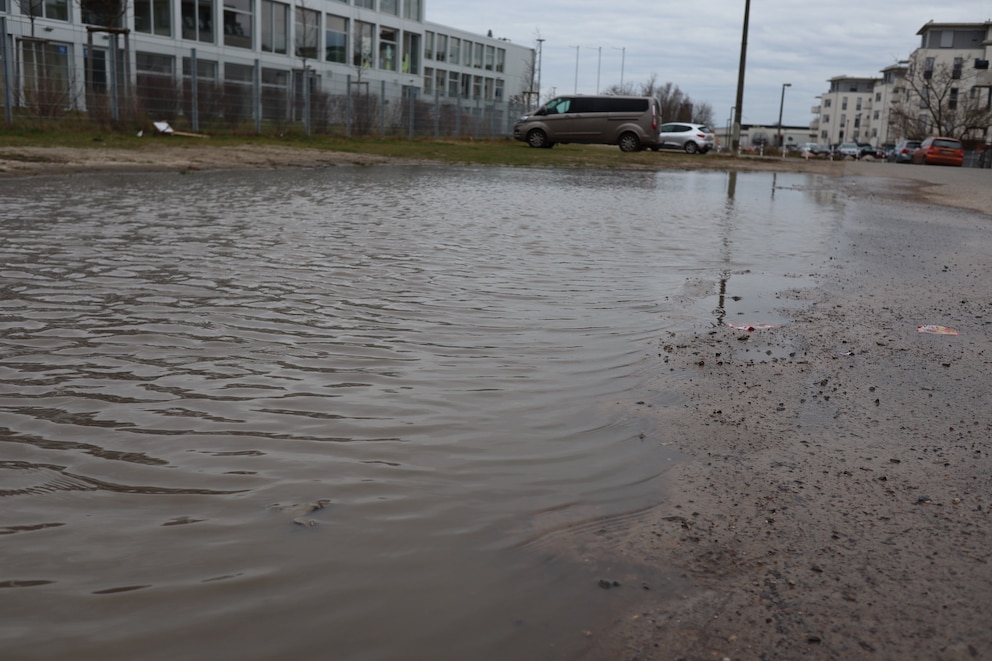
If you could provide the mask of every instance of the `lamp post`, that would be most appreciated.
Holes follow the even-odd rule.
[[[782,151],[782,158],[785,159],[785,150],[782,132],[782,126],[784,103],[784,99],[785,89],[791,86],[791,83],[784,83],[782,86],[778,124],[778,140],[779,146]]]
[[[727,149],[731,150],[733,149],[732,144],[731,130],[733,125],[735,111],[736,107],[732,106],[730,110],[730,115],[727,122],[726,142]]]
[[[544,38],[537,38],[538,46],[538,61],[537,84],[537,105],[541,105],[541,78],[542,64],[543,46]]]
[[[613,47],[613,49],[618,49],[622,51],[621,65],[620,80],[620,85],[621,91],[623,87],[624,77],[625,51],[625,47]]]
[[[579,59],[580,45],[573,46],[576,50],[576,58],[575,75],[574,88],[573,93],[577,94],[578,77],[579,69]]]

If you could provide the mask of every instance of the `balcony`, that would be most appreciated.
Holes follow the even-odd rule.
[[[809,126],[810,130],[814,130],[814,131],[819,129],[820,124],[819,120],[812,120]]]
[[[812,106],[810,110],[811,114],[819,115],[821,111],[821,106],[819,105],[815,105],[817,106]]]

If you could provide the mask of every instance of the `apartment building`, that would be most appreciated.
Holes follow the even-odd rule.
[[[866,141],[872,130],[872,118],[875,105],[875,88],[881,79],[844,76],[838,76],[831,79],[829,91],[820,96],[819,116],[817,128],[819,141],[826,144],[855,141],[860,142]]]
[[[350,93],[354,85],[398,99],[415,90],[417,97],[451,97],[461,101],[497,104],[530,92],[535,50],[509,41],[424,21],[427,10],[426,0],[115,0],[0,0],[0,24],[5,24],[1,56],[7,55],[0,75],[16,81],[15,106],[32,93],[63,95],[68,106],[84,111],[95,90],[103,90],[116,80],[153,96],[156,88],[163,97],[187,94],[193,71],[201,86],[250,86],[259,78],[263,94],[270,98],[291,99],[302,90],[305,71],[312,90],[341,95]],[[265,112],[279,116],[288,110],[268,107]]]
[[[839,76],[829,80],[830,88],[812,109],[815,118],[810,125],[821,143],[832,144],[848,141],[865,142],[878,146],[892,144],[905,137],[919,137],[936,133],[953,135],[979,140],[992,138],[992,72],[988,66],[992,54],[992,21],[981,23],[935,23],[931,20],[919,30],[920,46],[906,59],[881,70],[881,77],[862,77]]]

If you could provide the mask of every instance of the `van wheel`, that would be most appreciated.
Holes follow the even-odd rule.
[[[641,146],[639,138],[633,133],[628,132],[620,135],[618,142],[619,148],[624,152],[635,152],[640,150]]]
[[[684,148],[685,152],[689,154],[693,154],[698,153],[699,149],[696,143],[692,141],[685,142]]]
[[[532,129],[527,135],[527,141],[530,147],[535,148],[550,148],[551,144],[548,140],[546,133],[540,129]]]

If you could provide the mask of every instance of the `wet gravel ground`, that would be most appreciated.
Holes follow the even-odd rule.
[[[675,567],[687,584],[677,592],[644,591],[639,604],[589,636],[587,659],[992,659],[992,415],[988,403],[992,356],[992,216],[936,205],[925,206],[906,223],[883,222],[880,206],[907,205],[907,194],[938,199],[958,187],[972,208],[988,205],[991,187],[962,183],[955,175],[992,184],[992,171],[907,167],[895,171],[938,179],[905,186],[864,177],[893,170],[886,164],[850,164],[836,184],[858,202],[817,276],[818,288],[781,294],[808,303],[780,328],[747,332],[725,329],[660,339],[658,350],[670,369],[683,375],[688,402],[679,410],[659,410],[660,427],[672,430],[688,460],[674,471],[664,503],[627,526],[610,528],[598,551],[624,562],[624,583],[636,585],[638,568]],[[960,335],[919,333],[922,323],[956,328]]]

